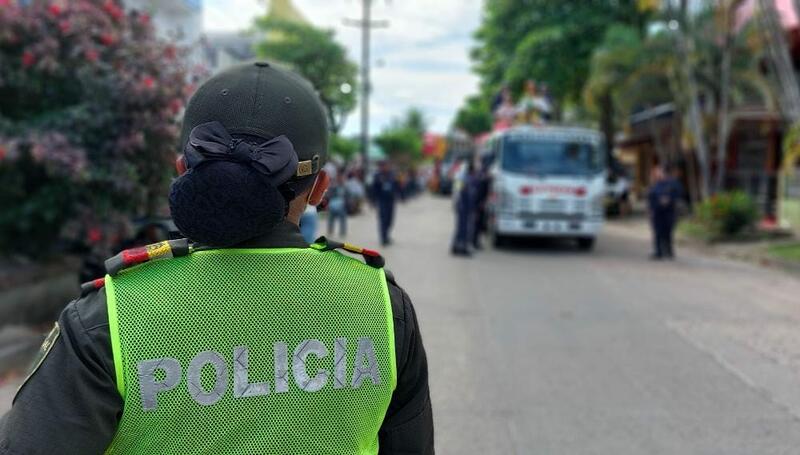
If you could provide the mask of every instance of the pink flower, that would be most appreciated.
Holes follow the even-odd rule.
[[[84,56],[86,60],[93,63],[97,61],[99,57],[97,50],[93,49],[89,49],[85,51]]]
[[[102,240],[103,236],[102,230],[97,227],[93,227],[88,230],[87,235],[87,240],[89,244],[94,244],[98,243]]]
[[[172,60],[176,58],[177,52],[175,46],[167,46],[164,51],[165,58],[169,59],[167,60]]]
[[[65,34],[69,32],[71,28],[71,24],[70,21],[66,20],[61,20],[58,25],[60,30],[62,34]]]
[[[60,15],[62,11],[62,7],[59,5],[54,3],[49,5],[48,10],[53,16],[58,16]]]
[[[124,11],[113,1],[109,0],[104,3],[103,8],[110,16],[116,20],[120,20],[124,15]]]
[[[149,89],[153,88],[155,84],[155,80],[153,77],[149,76],[145,76],[142,80],[143,85],[147,88]]]
[[[175,98],[170,101],[169,106],[170,110],[173,115],[177,115],[180,111],[183,106],[183,104],[181,100],[177,98]]]
[[[115,43],[116,42],[116,38],[110,33],[105,33],[101,34],[100,39],[101,43],[107,46],[109,46]]]
[[[150,22],[150,18],[149,14],[145,13],[141,13],[139,16],[139,21],[142,25],[146,25]]]
[[[28,68],[35,64],[36,60],[36,58],[33,53],[29,51],[25,51],[22,55],[22,65],[24,68]]]

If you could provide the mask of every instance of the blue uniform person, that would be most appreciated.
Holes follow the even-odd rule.
[[[661,167],[656,167],[653,172],[653,184],[648,193],[648,204],[653,232],[654,251],[651,257],[656,260],[664,258],[670,259],[674,257],[673,240],[673,234],[676,221],[676,208],[681,196],[681,190],[680,183],[673,178],[667,176]]]
[[[393,224],[396,200],[400,196],[401,192],[400,186],[395,175],[392,171],[388,161],[384,161],[380,163],[379,170],[374,177],[371,187],[370,195],[373,203],[377,206],[379,222],[379,232],[382,245],[388,245],[392,242],[390,233]]]
[[[451,250],[453,255],[470,256],[470,253],[468,245],[473,242],[475,238],[474,231],[477,228],[476,223],[480,193],[480,180],[476,172],[474,164],[470,162],[463,178],[462,186],[456,198],[455,210],[456,212],[456,229]]]

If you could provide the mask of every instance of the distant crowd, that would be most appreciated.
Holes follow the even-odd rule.
[[[395,202],[405,200],[419,194],[423,186],[415,169],[411,169],[400,172],[395,171],[394,166],[387,160],[383,160],[378,163],[377,170],[371,175],[365,175],[364,169],[340,167],[330,162],[324,168],[331,182],[324,201],[320,209],[327,212],[327,235],[336,238],[346,238],[348,217],[360,213],[366,202],[375,208],[378,216],[378,225],[381,244],[385,246],[391,244],[391,230],[394,220]],[[312,243],[318,235],[318,208],[309,205],[300,221],[300,229],[306,241]]]

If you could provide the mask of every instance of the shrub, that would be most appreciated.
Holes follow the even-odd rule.
[[[759,215],[758,209],[752,198],[746,193],[739,191],[721,193],[713,196],[698,205],[695,216],[696,221],[710,232],[711,236],[715,239],[733,237],[741,234],[754,228]]]
[[[52,253],[67,225],[74,232],[84,232],[89,227],[105,229],[109,220],[153,213],[157,196],[163,196],[170,178],[177,133],[176,117],[186,96],[186,74],[180,63],[180,51],[172,44],[157,39],[149,16],[135,11],[125,11],[118,0],[84,0],[65,2],[11,2],[0,0],[0,172],[0,252],[36,256]]]

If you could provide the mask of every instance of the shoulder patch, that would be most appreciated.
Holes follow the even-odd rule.
[[[29,371],[25,379],[17,389],[14,400],[16,396],[22,388],[38,370],[41,365],[54,346],[60,335],[60,327],[57,321],[54,326],[46,337],[32,363]]]
[[[100,289],[105,286],[105,277],[99,278],[81,284],[81,292],[80,296],[85,297],[92,292]]]
[[[366,264],[375,268],[383,268],[385,264],[385,260],[377,251],[361,247],[347,243],[332,241],[323,236],[317,239],[310,247],[323,251],[327,251],[341,249],[351,253],[359,254],[363,257]]]
[[[188,239],[180,239],[174,240],[164,241],[149,245],[125,250],[105,261],[106,270],[109,275],[114,276],[122,270],[142,263],[157,259],[170,258],[184,256],[190,254],[190,247]]]

